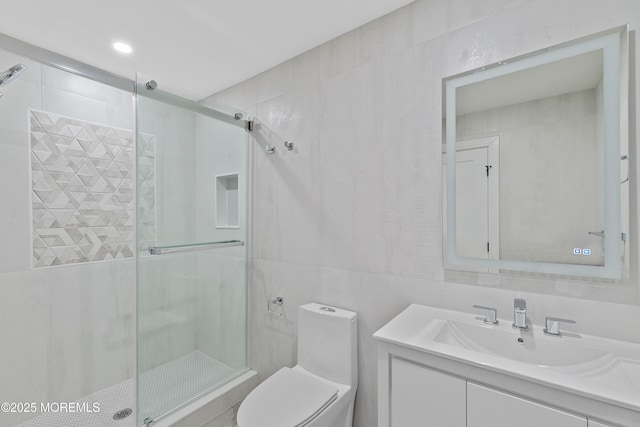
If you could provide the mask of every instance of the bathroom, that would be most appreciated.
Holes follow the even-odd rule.
[[[284,367],[297,364],[298,307],[313,301],[358,313],[358,379],[353,426],[377,427],[379,410],[378,342],[372,335],[413,303],[480,315],[473,305],[493,306],[501,319],[510,321],[515,297],[525,299],[530,324],[541,326],[549,313],[577,321],[566,330],[640,344],[640,283],[638,275],[637,97],[635,83],[638,79],[636,31],[640,23],[640,3],[635,0],[415,0],[311,49],[254,75],[200,95],[202,104],[230,114],[242,112],[241,120],[219,123],[205,113],[168,108],[144,86],[152,79],[164,90],[162,71],[140,70],[141,96],[133,107],[131,90],[92,81],[38,62],[1,45],[2,71],[22,61],[28,68],[0,91],[0,174],[0,315],[1,325],[0,402],[69,402],[121,383],[131,397],[136,394],[134,380],[142,372],[197,350],[233,368],[208,414],[194,413],[184,426],[233,427],[239,403],[253,387]],[[495,272],[481,285],[445,268],[443,253],[443,79],[468,71],[627,24],[630,30],[629,123],[629,179],[628,280],[614,285],[593,279],[536,277],[527,281]],[[162,242],[148,243],[141,236],[145,223],[139,196],[135,208],[131,197],[136,186],[133,174],[119,194],[130,221],[123,224],[122,241],[135,244],[135,218],[138,214],[138,248],[210,241],[243,241],[247,245],[211,250],[211,259],[169,254],[155,258],[124,244],[113,258],[38,267],[31,242],[34,210],[31,182],[32,175],[26,111],[102,125],[119,134],[132,170],[138,148],[138,173],[143,165],[141,133],[157,138],[165,192],[149,190],[164,213],[145,231],[162,235]],[[198,222],[215,210],[209,190],[198,185],[206,167],[216,183],[237,194],[237,219],[212,230],[198,230]],[[217,331],[199,330],[197,320],[155,333],[145,342],[138,338],[139,329],[170,320],[143,315],[171,299],[179,305],[171,314],[200,317]],[[0,19],[0,33],[37,45],[35,39],[18,33],[19,20]],[[31,420],[33,413],[0,413],[0,427],[12,427]],[[219,135],[224,156],[212,155],[202,143],[204,131]],[[137,408],[128,398],[100,412]],[[192,275],[194,271],[216,284],[209,292]],[[74,59],[71,47],[41,46]],[[193,144],[188,149],[174,142],[187,131]],[[181,69],[165,73],[188,81],[188,71]],[[240,123],[250,116],[256,123],[250,134]],[[222,144],[226,139],[239,142],[232,146]],[[139,133],[134,146],[131,131]],[[282,305],[270,302],[282,296]]]

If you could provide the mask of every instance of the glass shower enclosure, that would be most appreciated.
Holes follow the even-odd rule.
[[[145,425],[240,375],[247,370],[246,339],[247,245],[248,133],[245,128],[247,122],[232,112],[211,109],[164,91],[152,80],[138,76],[136,94],[137,177],[136,182],[137,214],[137,387],[138,425]]]
[[[216,397],[218,387],[246,373],[247,211],[249,145],[248,122],[235,111],[218,106],[210,108],[174,95],[143,80],[125,78],[0,33],[0,275],[0,341],[3,347],[0,368],[0,402],[16,402],[13,410],[0,412],[0,427],[76,426],[141,427],[209,392]],[[61,410],[68,403],[77,410]]]

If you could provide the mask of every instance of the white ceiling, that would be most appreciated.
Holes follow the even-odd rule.
[[[233,85],[409,3],[414,0],[225,0],[18,0],[4,3],[0,21],[0,32],[134,80],[136,70],[151,76],[164,88],[170,88],[192,98],[202,98]],[[125,41],[133,47],[133,54],[125,55],[115,52],[111,46],[114,41]]]

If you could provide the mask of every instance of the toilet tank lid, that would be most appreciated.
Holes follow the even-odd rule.
[[[308,310],[309,311],[347,319],[352,320],[357,318],[357,313],[347,310],[324,304],[314,303],[310,303],[300,306],[300,309]]]

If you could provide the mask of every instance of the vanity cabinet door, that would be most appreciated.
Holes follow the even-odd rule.
[[[391,364],[390,393],[390,407],[391,427],[466,427],[466,380],[440,373],[413,362],[398,358],[393,358]]]
[[[522,427],[587,427],[587,419],[511,395],[471,383],[467,383],[467,427],[511,427],[515,426]]]

